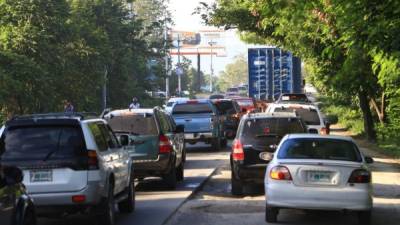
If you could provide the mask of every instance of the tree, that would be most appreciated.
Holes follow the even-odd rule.
[[[226,64],[225,70],[220,73],[218,81],[218,85],[221,90],[224,91],[231,87],[238,86],[242,84],[247,84],[248,82],[248,67],[246,58],[242,55],[238,55],[240,56],[236,56],[233,62],[227,65]]]

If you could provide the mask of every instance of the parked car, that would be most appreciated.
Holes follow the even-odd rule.
[[[27,193],[25,186],[22,183],[23,178],[23,174],[21,170],[16,167],[1,166],[0,162],[0,220],[2,225],[36,225],[36,217],[34,205],[33,201]],[[1,155],[2,150],[0,150],[0,159]]]
[[[178,101],[189,100],[189,98],[185,97],[174,97],[169,99],[164,107],[167,112],[170,113],[172,109],[172,106]]]
[[[242,85],[244,86],[239,86],[238,89],[238,94],[241,96],[247,96],[248,94],[248,90],[247,86],[246,86]]]
[[[309,133],[324,134],[329,134],[330,132],[329,128],[330,124],[337,122],[334,121],[325,120],[322,114],[317,106],[304,104],[274,104],[269,105],[266,111],[271,113],[278,112],[294,112],[301,117],[308,127]]]
[[[235,96],[239,95],[239,88],[237,87],[230,87],[232,88],[228,88],[226,92],[226,96]]]
[[[128,153],[120,144],[105,120],[99,119],[85,119],[84,115],[76,113],[56,113],[52,114],[39,114],[15,117],[7,121],[1,132],[0,145],[2,149],[1,164],[11,166],[17,166],[23,170],[24,175],[23,182],[34,201],[38,216],[53,216],[58,217],[66,213],[88,212],[96,216],[101,224],[114,224],[115,213],[114,204],[118,203],[119,210],[124,213],[129,213],[133,211],[135,206],[135,196],[133,174],[133,165]]]
[[[216,100],[212,100],[212,101],[216,107],[220,116],[224,117],[223,122],[224,120],[224,127],[225,135],[227,139],[233,139],[235,135],[242,115],[243,115],[237,102],[229,99],[218,99]]]
[[[128,135],[128,144],[130,154],[135,166],[135,178],[143,179],[147,177],[161,177],[169,188],[173,189],[177,186],[177,181],[182,181],[184,178],[184,164],[186,155],[185,150],[184,135],[183,131],[184,129],[183,125],[177,126],[170,115],[158,107],[151,109],[116,110],[110,112],[104,116],[116,134],[120,137],[124,135]]]
[[[223,94],[213,94],[209,96],[209,99],[213,99],[211,100],[218,99],[224,99],[225,98]]]
[[[276,102],[277,103],[303,103],[310,104],[311,102],[305,93],[284,93],[280,95],[280,96]]]
[[[194,144],[198,142],[204,142],[212,145],[213,150],[220,150],[227,142],[225,137],[223,124],[222,117],[219,116],[217,108],[213,105],[211,101],[207,99],[202,99],[198,100],[194,100],[180,101],[176,103],[173,107],[172,111],[172,115],[177,125],[184,125],[185,141],[190,144]]]
[[[360,225],[370,225],[372,205],[372,198],[371,173],[366,164],[373,162],[372,158],[363,156],[359,149],[352,139],[347,137],[331,136],[322,136],[314,134],[293,134],[285,137],[281,142],[271,162],[269,163],[265,177],[266,210],[265,215],[266,221],[269,223],[277,222],[277,217],[280,209],[293,208],[297,209],[324,210],[353,211],[357,212]]]
[[[266,168],[276,149],[276,147],[284,135],[292,133],[307,133],[307,128],[301,119],[293,113],[257,113],[255,114],[249,114],[243,117],[240,123],[238,131],[232,145],[232,151],[230,155],[231,175],[231,191],[233,195],[242,195],[244,185],[249,184],[263,184]]]
[[[251,112],[257,109],[256,107],[256,103],[254,99],[252,98],[247,97],[233,96],[235,97],[231,97],[231,99],[235,100],[239,105],[242,111],[245,112]]]

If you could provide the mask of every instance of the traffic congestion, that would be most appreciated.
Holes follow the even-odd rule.
[[[231,178],[230,183],[232,196],[243,196],[245,185],[263,185],[265,192],[265,222],[272,223],[279,221],[279,210],[289,208],[315,210],[355,211],[361,224],[369,224],[371,220],[372,199],[371,192],[371,173],[367,166],[374,160],[363,154],[351,138],[328,135],[330,126],[336,121],[331,121],[319,111],[318,106],[309,100],[305,94],[283,94],[276,102],[264,103],[268,106],[265,111],[258,107],[253,99],[236,94],[221,98],[205,99],[176,98],[166,101],[165,107],[108,110],[99,115],[75,112],[54,113],[17,116],[7,121],[1,130],[1,155],[4,178],[3,185],[11,187],[3,192],[13,191],[16,198],[24,197],[26,204],[7,209],[2,202],[1,221],[16,221],[20,224],[35,224],[39,217],[59,218],[64,215],[82,214],[95,219],[97,224],[115,225],[116,213],[135,214],[135,187],[152,177],[159,177],[166,189],[173,190],[185,179],[185,164],[190,147],[200,142],[210,146],[212,151],[221,151],[232,140],[230,153],[226,153],[230,159]],[[13,210],[20,212],[11,219]],[[19,188],[10,189],[18,184]]]

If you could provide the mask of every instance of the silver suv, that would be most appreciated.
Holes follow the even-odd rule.
[[[6,122],[0,131],[0,154],[1,164],[17,166],[23,170],[24,174],[23,182],[34,201],[39,216],[56,216],[67,213],[85,212],[94,215],[101,224],[114,224],[114,203],[118,203],[119,211],[129,213],[134,210],[135,202],[133,167],[128,151],[121,145],[105,120],[99,119],[85,119],[82,114],[73,113],[63,114],[40,114],[16,117]]]

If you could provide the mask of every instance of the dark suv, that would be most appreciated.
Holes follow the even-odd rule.
[[[104,116],[113,130],[118,136],[125,135],[129,136],[128,144],[129,152],[135,166],[135,178],[142,179],[148,177],[162,177],[168,187],[174,189],[178,181],[182,181],[184,177],[185,148],[183,126],[177,126],[171,116],[161,109],[157,107],[150,109],[128,109],[111,111]]]
[[[229,99],[215,99],[217,100],[212,100],[212,101],[216,107],[220,116],[224,116],[223,122],[224,124],[224,129],[226,138],[231,139],[233,139],[236,133],[239,123],[241,115],[241,112],[240,107],[236,101]]]
[[[241,195],[243,191],[243,185],[248,183],[259,184],[263,184],[264,177],[266,168],[274,153],[279,142],[286,134],[295,133],[307,133],[307,128],[303,121],[294,113],[257,113],[245,115],[241,120],[236,137],[232,145],[232,151],[230,156],[231,170],[231,183],[232,187],[231,191],[233,195]]]

